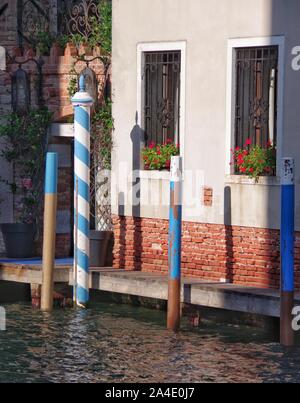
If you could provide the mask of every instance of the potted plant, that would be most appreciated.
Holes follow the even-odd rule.
[[[276,149],[271,142],[268,142],[266,147],[262,147],[258,145],[252,145],[251,139],[247,139],[246,143],[244,148],[237,147],[233,150],[231,150],[233,159],[231,163],[235,168],[235,173],[246,175],[253,179],[257,183],[260,176],[270,176],[275,175],[276,167]]]
[[[170,170],[171,157],[179,155],[180,151],[179,145],[176,146],[172,140],[168,139],[165,143],[156,145],[153,141],[149,146],[146,146],[142,151],[142,155],[144,163],[144,168],[147,170],[165,170],[163,169]]]
[[[1,224],[1,228],[5,244],[7,257],[19,258],[32,257],[33,255],[34,238],[37,231],[41,215],[41,209],[43,193],[44,173],[45,158],[47,143],[47,132],[51,119],[51,113],[46,108],[32,109],[23,115],[12,113],[1,118],[0,137],[3,147],[0,154],[12,167],[12,181],[3,180],[10,189],[13,195],[14,215],[15,223],[7,223]]]

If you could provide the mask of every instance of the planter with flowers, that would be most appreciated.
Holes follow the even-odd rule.
[[[266,147],[262,147],[258,145],[252,145],[251,139],[248,139],[245,144],[244,148],[236,147],[235,150],[231,150],[232,154],[232,160],[231,165],[234,165],[236,174],[246,175],[257,183],[261,176],[274,176],[276,169],[276,148],[269,141]]]
[[[171,162],[171,157],[179,155],[180,151],[179,145],[175,145],[171,139],[168,139],[165,143],[161,144],[156,144],[152,142],[149,146],[147,146],[142,150],[142,154],[144,165],[145,170],[169,170]]]

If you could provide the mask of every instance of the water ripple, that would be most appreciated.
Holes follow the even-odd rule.
[[[263,337],[258,329],[209,323],[205,323],[197,330],[191,329],[186,323],[180,333],[174,334],[165,330],[165,314],[157,311],[112,304],[100,304],[86,311],[66,310],[58,310],[51,314],[44,314],[26,305],[7,305],[7,332],[0,332],[0,382],[171,382],[300,382],[300,359],[299,348],[287,353],[277,344],[270,342]]]

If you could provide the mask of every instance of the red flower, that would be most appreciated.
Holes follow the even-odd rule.
[[[270,148],[272,147],[272,142],[269,140],[267,143],[267,147]]]
[[[167,139],[166,143],[168,144],[172,144],[173,142],[173,140],[171,139]]]
[[[239,156],[238,154],[237,161],[238,164],[243,164],[244,163],[244,159],[242,154],[240,154]]]
[[[154,149],[155,147],[155,143],[153,142],[149,145],[149,149]]]
[[[245,173],[246,172],[246,168],[245,167],[241,167],[240,170],[241,173]]]
[[[240,147],[236,147],[235,150],[236,151],[240,151]]]
[[[252,168],[249,168],[249,172],[252,173],[254,172],[254,168],[250,167]]]
[[[160,155],[161,155],[161,151],[159,150],[157,150],[157,154]]]
[[[249,137],[246,141],[246,146],[248,146],[252,144],[252,142],[250,138]]]

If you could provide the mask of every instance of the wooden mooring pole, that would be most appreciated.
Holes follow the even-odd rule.
[[[168,248],[169,258],[169,272],[168,295],[167,329],[175,331],[180,329],[181,301],[181,239],[182,217],[182,157],[176,156],[171,158],[170,187],[170,208],[169,231],[169,244]]]
[[[55,253],[56,227],[57,197],[57,187],[58,165],[58,158],[57,153],[47,153],[46,162],[45,187],[44,218],[43,256],[43,265],[41,301],[41,311],[52,311],[53,309],[54,277]]]
[[[281,184],[281,232],[280,236],[281,262],[281,301],[280,324],[280,341],[283,346],[289,347],[294,345],[294,332],[292,326],[292,312],[294,305],[294,227],[295,195],[294,172],[294,160],[291,158],[284,158],[282,161]]]

